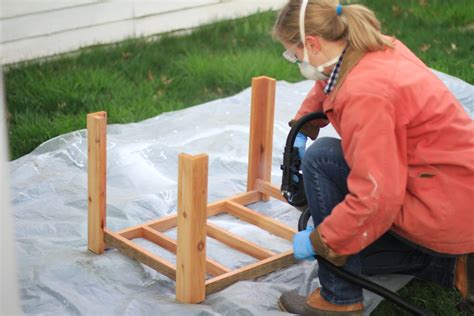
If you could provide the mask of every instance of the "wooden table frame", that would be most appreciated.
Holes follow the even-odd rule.
[[[91,113],[87,115],[88,145],[88,250],[101,255],[106,247],[114,247],[126,255],[145,264],[176,281],[176,298],[179,302],[192,304],[203,302],[207,295],[218,291],[240,280],[255,278],[295,263],[292,250],[277,254],[207,222],[207,218],[222,213],[228,213],[284,239],[291,241],[296,230],[271,218],[250,209],[245,206],[259,201],[267,201],[271,197],[287,202],[282,196],[278,187],[271,184],[272,149],[275,100],[275,80],[267,77],[252,78],[252,89],[247,192],[209,204],[207,203],[208,177],[208,156],[204,154],[193,156],[185,154],[179,154],[178,185],[178,210],[176,214],[114,232],[106,228],[106,138],[107,112]],[[231,270],[217,262],[206,257],[206,236],[211,237],[239,251],[256,258],[257,262],[235,270]],[[137,238],[143,238],[171,252],[176,254],[176,266],[133,242]],[[177,226],[177,241],[167,236],[162,232]],[[206,272],[213,277],[206,281]]]

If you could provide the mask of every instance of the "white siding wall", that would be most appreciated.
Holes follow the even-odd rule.
[[[76,50],[81,47],[102,43],[113,43],[130,37],[147,36],[177,30],[191,28],[217,20],[233,18],[248,15],[254,13],[258,10],[277,9],[284,5],[287,0],[101,0],[0,0],[0,64],[7,64]]]

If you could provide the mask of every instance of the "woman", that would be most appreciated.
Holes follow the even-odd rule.
[[[474,307],[474,123],[457,100],[437,77],[402,42],[381,34],[379,22],[372,11],[360,5],[341,6],[334,0],[291,0],[281,11],[274,27],[274,36],[286,47],[285,58],[298,65],[303,76],[316,81],[294,119],[315,111],[323,111],[342,139],[323,138],[317,140],[307,149],[302,166],[306,194],[315,226],[294,236],[294,251],[296,259],[310,259],[316,253],[337,265],[358,274],[406,273],[459,290],[466,306]],[[363,310],[362,289],[333,275],[322,264],[318,269],[321,287],[305,298],[293,292],[283,293],[278,304],[285,311],[307,315],[361,315]],[[305,126],[298,139],[316,138],[318,131],[326,122]]]

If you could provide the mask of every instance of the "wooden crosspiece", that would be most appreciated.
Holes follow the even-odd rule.
[[[223,213],[227,213],[249,223],[257,226],[281,238],[291,241],[297,230],[251,209],[245,206],[260,201],[268,201],[270,197],[286,202],[282,196],[278,187],[271,184],[272,151],[275,92],[275,80],[267,77],[258,77],[252,79],[252,89],[247,192],[209,204],[207,200],[208,180],[208,156],[204,154],[193,156],[185,154],[179,154],[178,185],[178,213],[114,232],[106,228],[106,136],[107,116],[105,112],[90,113],[87,117],[88,141],[88,249],[97,254],[102,254],[105,247],[113,247],[130,257],[145,264],[176,281],[176,297],[179,302],[192,304],[203,302],[207,295],[218,291],[240,280],[255,278],[295,263],[292,250],[278,254],[274,252],[207,222],[207,218]],[[232,270],[206,256],[206,236],[216,239],[230,247],[257,259],[257,262],[238,269]],[[142,238],[176,254],[176,265],[148,251],[133,240]],[[164,232],[177,226],[177,241],[167,236]],[[206,273],[213,277],[206,281]]]

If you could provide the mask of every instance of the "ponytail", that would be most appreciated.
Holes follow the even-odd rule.
[[[393,48],[393,45],[389,39],[381,33],[381,27],[380,23],[373,12],[364,6],[355,4],[353,5],[344,6],[340,17],[347,28],[347,39],[349,43],[356,51],[371,52],[385,49],[386,47]]]

